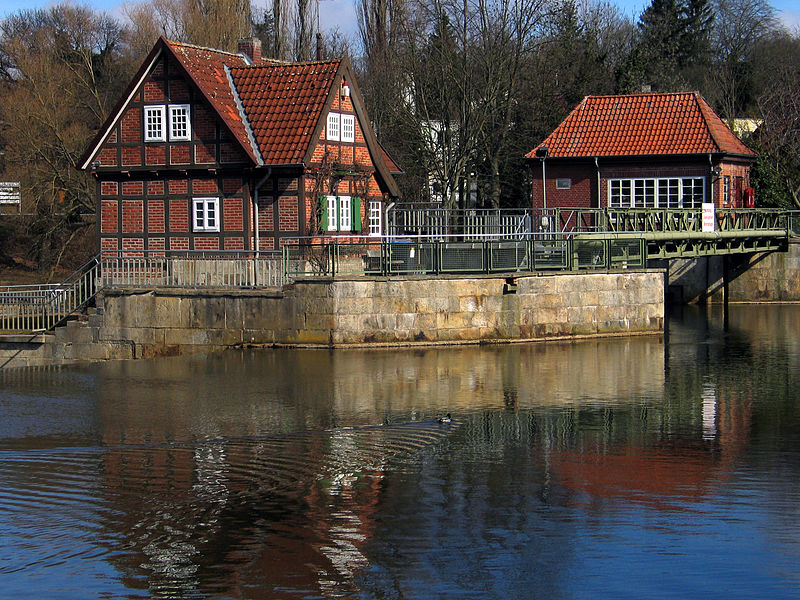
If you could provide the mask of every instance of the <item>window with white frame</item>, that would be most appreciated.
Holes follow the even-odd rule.
[[[332,112],[328,114],[327,121],[327,132],[326,139],[333,141],[339,141],[340,137],[340,114]]]
[[[350,231],[352,228],[351,196],[339,196],[339,230],[344,231]]]
[[[382,231],[382,203],[379,201],[369,201],[368,210],[369,232],[369,236],[380,236]]]
[[[185,141],[190,140],[191,136],[190,131],[190,105],[186,104],[179,104],[175,105],[169,105],[169,135],[170,141]]]
[[[345,196],[322,196],[320,199],[320,227],[322,231],[329,232],[360,232],[362,227],[361,212],[361,199],[357,197]]]
[[[162,141],[166,141],[165,112],[165,106],[162,105],[144,106],[144,138],[145,142]]]
[[[704,200],[705,194],[705,178],[648,178],[614,179],[609,180],[609,207],[614,208],[700,208]]]
[[[337,208],[338,204],[338,200],[336,196],[327,196],[327,231],[338,231],[338,220],[337,218],[338,212]]]
[[[355,116],[353,115],[341,114],[341,141],[346,142],[355,142]]]
[[[730,205],[731,196],[730,189],[731,191],[730,184],[730,176],[724,176],[723,181],[723,201],[725,205]]]
[[[557,178],[556,181],[556,189],[570,189],[571,187],[571,179],[569,178]]]
[[[193,230],[196,232],[217,232],[220,230],[219,217],[219,198],[195,198],[193,201]]]

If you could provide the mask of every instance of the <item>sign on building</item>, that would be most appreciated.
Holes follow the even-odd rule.
[[[715,207],[713,203],[702,203],[702,232],[714,232],[716,223],[715,214]]]
[[[0,182],[0,205],[15,205],[20,211],[21,201],[20,182]]]

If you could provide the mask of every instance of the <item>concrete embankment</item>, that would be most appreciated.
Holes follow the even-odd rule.
[[[85,322],[73,322],[50,335],[18,336],[11,343],[0,343],[0,367],[92,360],[137,358],[251,345],[274,345],[336,347],[363,345],[493,343],[575,337],[663,332],[665,275],[660,269],[606,273],[526,274],[512,277],[478,276],[383,278],[338,278],[334,280],[301,280],[281,290],[140,290],[119,288],[103,290]]]

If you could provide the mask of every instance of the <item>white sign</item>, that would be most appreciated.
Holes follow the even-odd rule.
[[[702,203],[702,232],[714,232],[716,220],[715,217],[715,207],[713,203]]]
[[[21,197],[20,192],[20,182],[0,182],[0,204],[20,204]]]

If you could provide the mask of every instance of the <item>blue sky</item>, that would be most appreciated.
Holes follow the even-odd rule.
[[[321,24],[324,31],[337,27],[344,33],[356,32],[354,5],[356,0],[321,0],[320,4]],[[796,0],[772,0],[772,4],[776,9],[781,20],[792,29],[800,29],[800,8]],[[4,17],[11,13],[23,8],[41,8],[57,3],[50,0],[3,0],[0,9],[0,18]],[[649,4],[649,0],[610,0],[627,14],[636,17]],[[87,4],[97,9],[108,11],[116,15],[121,15],[122,0],[88,0]],[[266,4],[264,0],[255,2],[259,4]]]

